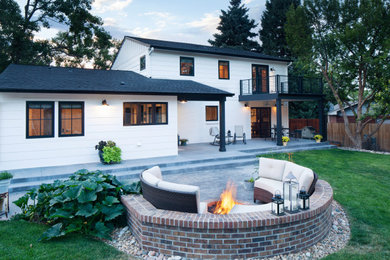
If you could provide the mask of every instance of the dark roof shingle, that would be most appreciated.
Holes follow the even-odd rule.
[[[256,52],[250,51],[241,50],[232,48],[222,48],[210,46],[196,44],[168,41],[159,40],[142,38],[130,36],[126,36],[125,38],[133,39],[137,41],[141,42],[155,48],[161,49],[182,51],[189,52],[193,52],[211,54],[230,56],[239,57],[269,60],[288,62],[291,61],[290,59],[267,55]]]
[[[193,81],[189,80],[178,80],[158,79],[148,78],[134,72],[129,71],[111,70],[100,70],[58,67],[23,65],[10,64],[0,76],[0,92],[21,92],[76,93],[96,93],[119,94],[131,94],[182,95],[195,98],[198,95],[208,95],[214,97],[233,96],[234,94]]]

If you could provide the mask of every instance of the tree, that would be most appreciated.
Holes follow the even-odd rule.
[[[372,118],[377,119],[377,126],[368,134],[369,138],[376,133],[384,122],[386,118],[390,116],[390,93],[389,88],[390,70],[389,66],[390,62],[390,2],[386,0],[346,0],[341,2],[334,0],[321,0],[311,1],[305,0],[303,6],[290,9],[287,15],[286,34],[288,43],[295,55],[305,62],[312,65],[321,73],[333,95],[336,102],[340,107],[344,121],[346,134],[357,148],[361,148],[363,140],[363,131]],[[350,107],[356,120],[356,127],[353,132],[345,111],[345,107]]]
[[[259,36],[261,43],[260,51],[265,54],[282,57],[291,57],[291,53],[290,49],[287,44],[284,27],[287,20],[286,14],[292,4],[296,8],[300,4],[300,0],[266,0],[266,8],[262,15],[261,20],[261,28],[259,31]]]
[[[258,48],[258,43],[250,38],[256,37],[256,34],[250,31],[256,27],[254,19],[249,19],[248,14],[248,8],[244,7],[240,0],[231,0],[230,5],[227,11],[221,10],[222,14],[220,17],[220,22],[217,28],[221,33],[213,34],[214,40],[209,40],[210,44],[216,47],[231,47],[246,50],[253,50]]]
[[[94,66],[100,68],[107,68],[113,57],[109,49],[114,46],[111,37],[102,27],[102,21],[99,17],[95,16],[90,13],[92,0],[78,0],[74,1],[70,0],[63,1],[55,0],[27,0],[22,12],[15,0],[0,0],[0,4],[2,7],[0,11],[0,46],[3,47],[0,57],[0,72],[10,63],[37,64],[49,64],[54,61],[58,64],[69,66],[83,66],[84,63],[94,63]],[[49,28],[51,23],[57,23],[67,26],[66,32],[59,32],[55,38],[51,40],[40,40],[34,39],[34,36],[42,27]]]

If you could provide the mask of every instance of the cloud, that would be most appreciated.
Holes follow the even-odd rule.
[[[92,5],[94,10],[98,13],[103,13],[107,11],[117,11],[121,10],[129,5],[134,0],[95,0]]]
[[[41,27],[40,31],[35,34],[34,36],[34,40],[45,40],[50,39],[56,36],[56,35],[60,30],[56,28],[49,28]]]
[[[170,20],[174,18],[174,17],[171,13],[167,12],[147,12],[142,15],[147,16],[151,16],[155,17],[168,19]]]
[[[115,18],[109,17],[107,17],[103,19],[104,23],[104,26],[117,26],[117,22]]]
[[[209,33],[213,33],[217,32],[217,27],[220,21],[219,14],[219,13],[220,12],[216,11],[212,13],[205,13],[201,19],[200,20],[196,20],[188,23],[186,25],[193,28],[198,28]]]
[[[254,1],[252,0],[244,0],[243,4],[244,3],[246,5]]]
[[[157,28],[150,29],[149,27],[138,27],[128,31],[132,34],[139,37],[150,38],[159,38],[155,36],[157,35],[163,30],[159,28],[155,29]]]

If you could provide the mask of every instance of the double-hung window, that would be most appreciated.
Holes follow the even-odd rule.
[[[84,136],[84,102],[59,102],[59,137],[72,136]]]
[[[185,76],[194,76],[194,58],[188,57],[180,57],[180,75]]]
[[[26,137],[29,138],[35,138],[54,137],[54,102],[38,101],[28,101],[26,104]]]
[[[218,69],[219,79],[228,79],[230,78],[229,71],[229,61],[220,61],[222,60],[218,61]]]
[[[218,121],[218,106],[206,106],[206,121]]]
[[[137,102],[126,102],[123,104],[124,108],[124,113],[123,124],[124,126],[139,125],[149,125],[168,124],[168,104],[165,102],[158,103],[156,102],[141,103]]]

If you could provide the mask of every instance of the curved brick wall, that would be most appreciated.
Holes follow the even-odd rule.
[[[331,204],[333,197],[333,192],[331,186],[323,180],[318,180],[316,190],[310,198],[311,206],[310,210],[278,217],[274,216],[268,211],[264,212],[242,213],[228,215],[198,214],[184,213],[157,209],[139,195],[132,195],[122,196],[122,202],[127,209],[128,223],[133,234],[143,249],[157,251],[166,255],[177,255],[188,258],[232,258],[265,257],[299,251],[316,243],[324,238],[331,228]]]

